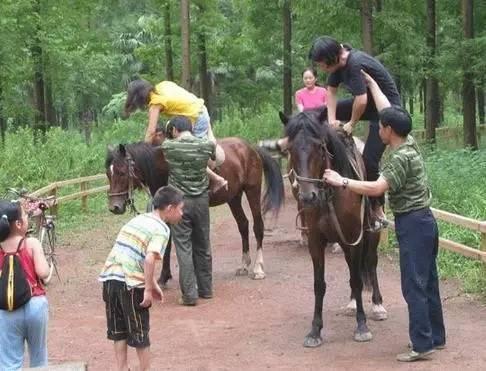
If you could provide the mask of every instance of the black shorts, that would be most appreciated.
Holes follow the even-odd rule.
[[[139,305],[143,300],[144,288],[136,288],[128,290],[125,283],[114,280],[110,280],[103,283],[103,299],[106,305],[107,331],[107,338],[114,341],[127,340],[127,345],[137,348],[141,348],[150,346],[149,335],[149,308],[144,308]]]

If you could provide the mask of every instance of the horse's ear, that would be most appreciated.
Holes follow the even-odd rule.
[[[126,149],[124,144],[119,144],[119,148],[118,148],[121,155],[124,157],[126,156]]]
[[[279,115],[280,119],[284,126],[288,123],[289,119],[282,111],[279,111]]]

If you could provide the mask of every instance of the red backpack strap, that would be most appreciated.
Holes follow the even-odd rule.
[[[25,237],[23,237],[23,239],[22,237],[20,241],[19,241],[17,249],[15,253],[16,254],[18,253],[22,244],[25,240]]]

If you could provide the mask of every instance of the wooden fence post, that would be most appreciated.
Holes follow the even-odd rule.
[[[51,214],[57,217],[58,211],[58,206],[56,202],[50,209],[51,209]],[[57,186],[56,186],[49,192],[49,196],[52,196],[57,197]]]
[[[84,212],[88,211],[87,210],[87,201],[88,197],[87,195],[83,195],[81,198],[81,210]],[[87,190],[87,182],[81,182],[80,184],[80,188],[81,192],[83,192]]]
[[[484,221],[480,223],[479,229],[481,233],[480,248],[481,251],[486,251],[486,221]]]

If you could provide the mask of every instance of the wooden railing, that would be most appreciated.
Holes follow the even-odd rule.
[[[107,181],[106,174],[98,174],[96,175],[90,176],[67,180],[54,182],[31,193],[30,195],[34,197],[51,196],[56,196],[56,201],[55,205],[51,207],[51,211],[55,216],[57,213],[57,205],[69,201],[81,198],[81,209],[86,212],[88,197],[91,195],[107,191],[110,186],[106,185],[90,188],[89,189],[88,184],[95,181],[103,180]],[[71,185],[79,185],[81,191],[70,194],[57,197],[59,193],[58,190],[62,187]]]
[[[436,138],[439,142],[443,140],[453,140],[460,143],[463,139],[463,127],[440,127],[436,129]],[[416,129],[412,131],[412,135],[420,142],[425,141],[426,129]],[[480,142],[482,136],[486,136],[486,125],[476,125],[476,130],[478,138],[478,142]]]

